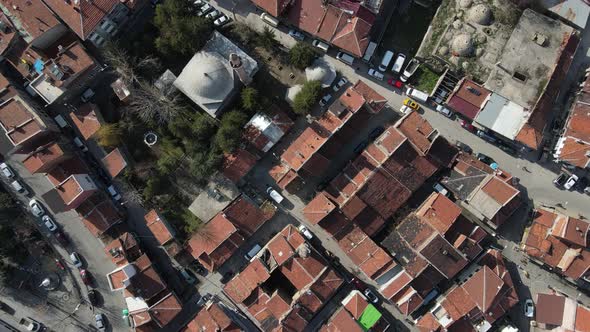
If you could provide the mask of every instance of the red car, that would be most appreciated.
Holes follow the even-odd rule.
[[[460,125],[467,130],[473,133],[476,132],[476,128],[470,123],[464,120],[460,120]]]
[[[55,262],[57,267],[63,271],[64,269],[65,271],[65,268],[63,264],[60,259],[57,259],[56,257]]]
[[[403,86],[403,82],[400,81],[400,80],[392,78],[390,78],[387,83],[392,86],[396,88],[401,90]]]
[[[90,285],[91,283],[91,279],[90,275],[88,271],[84,269],[82,269],[81,268],[80,273],[81,278],[85,285]]]
[[[353,279],[349,282],[353,284],[355,288],[362,291],[366,289],[367,287],[363,282],[356,278],[351,278]]]

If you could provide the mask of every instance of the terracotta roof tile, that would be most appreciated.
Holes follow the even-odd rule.
[[[590,332],[590,309],[587,308],[581,305],[578,305],[576,310],[575,321],[575,331],[578,332]]]
[[[437,193],[433,193],[427,199],[418,209],[415,213],[430,223],[430,225],[443,235],[450,229],[461,214],[461,209],[454,203],[444,195]]]
[[[44,0],[47,5],[82,39],[85,40],[104,17],[106,17],[119,2],[115,0],[97,0],[90,2],[81,1],[77,3],[73,2],[68,2],[56,0]]]
[[[343,304],[345,308],[355,319],[355,320],[359,320],[363,312],[368,305],[368,303],[364,297],[357,291],[353,291],[354,295],[347,300],[349,301]]]
[[[67,158],[66,152],[64,150],[57,142],[51,142],[37,148],[25,158],[22,162],[26,169],[33,174],[36,173],[46,173],[52,168],[60,162]]]
[[[215,217],[204,226],[202,230],[191,237],[188,243],[188,250],[197,260],[203,254],[208,255],[212,254],[215,250],[225,242],[229,240],[231,235],[238,231],[236,227],[225,217],[223,213],[218,213]],[[234,251],[238,247],[233,245]]]
[[[363,81],[359,79],[354,86],[354,90],[361,94],[372,111],[376,112],[380,112],[385,106],[387,102],[387,99],[381,95]]]
[[[84,139],[87,140],[93,136],[101,127],[103,121],[99,118],[100,112],[97,105],[90,103],[85,103],[80,106],[77,110],[70,113],[70,117],[73,123],[79,131]]]
[[[24,0],[2,0],[3,7],[10,11],[11,15],[18,21],[19,21],[25,31],[34,39],[40,36],[54,27],[61,24],[49,9],[39,0],[30,1]]]
[[[556,326],[561,326],[563,319],[566,298],[562,296],[558,295],[538,293],[535,303],[536,309],[536,320],[540,323]]]
[[[122,170],[126,168],[127,162],[119,149],[120,148],[116,148],[106,156],[102,160],[102,162],[107,171],[112,178],[116,177]]]
[[[290,2],[291,1],[285,0],[255,0],[253,1],[256,6],[260,7],[264,10],[270,14],[275,17],[279,17],[283,12]]]
[[[398,121],[396,127],[412,144],[415,147],[424,155],[430,148],[435,137],[437,137],[438,133],[427,120],[422,117],[416,112],[411,112]]]
[[[83,222],[90,232],[96,236],[106,232],[111,227],[123,221],[121,216],[111,201],[108,199],[98,202],[94,202],[91,198],[80,205],[76,210],[81,217]]]
[[[303,210],[303,214],[310,223],[317,224],[333,211],[337,207],[322,193],[318,193],[315,197]]]
[[[293,142],[281,156],[281,159],[294,170],[297,171],[306,164],[317,151],[327,140],[329,136],[329,133],[322,129],[311,126],[306,128],[302,134]]]
[[[68,208],[75,208],[80,205],[83,201],[97,191],[97,189],[90,177],[86,174],[73,174],[64,181],[55,187],[56,191]],[[93,187],[88,187],[90,183]]]
[[[489,181],[482,187],[482,191],[484,192],[497,202],[502,205],[506,205],[510,201],[517,195],[520,194],[518,190],[512,186],[502,181],[496,177],[491,177]]]
[[[42,133],[45,129],[39,121],[37,117],[30,107],[19,98],[14,97],[0,106],[0,123],[10,141],[14,145],[18,145]]]
[[[147,226],[150,230],[160,245],[164,245],[174,238],[174,232],[170,225],[160,216],[156,210],[152,209],[144,217]]]
[[[223,160],[221,168],[223,174],[234,183],[238,182],[254,167],[257,161],[257,157],[249,152],[243,149],[237,149],[234,153],[230,154],[225,154]]]
[[[195,318],[189,322],[185,332],[218,331],[232,331],[236,328],[235,325],[220,307],[218,303],[213,303],[213,304],[200,310]]]
[[[169,293],[169,294],[165,296],[159,301],[151,307],[149,308],[149,312],[158,326],[163,327],[170,323],[180,312],[182,309],[182,304],[178,299],[173,293]]]

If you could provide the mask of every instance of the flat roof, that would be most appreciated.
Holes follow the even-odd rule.
[[[505,46],[502,54],[484,86],[528,109],[532,110],[548,83],[555,69],[567,41],[574,32],[573,28],[529,9],[525,9],[522,15]],[[544,39],[543,47],[538,44]]]
[[[224,176],[218,173],[212,177],[207,185],[195,199],[189,207],[189,210],[201,220],[207,222],[212,219],[215,215],[229,205],[240,193],[235,184]]]
[[[511,140],[514,140],[530,116],[532,110],[527,110],[516,103],[496,93],[492,93],[481,111],[476,115],[475,120],[477,123]]]

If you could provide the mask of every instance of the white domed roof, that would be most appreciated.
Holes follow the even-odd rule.
[[[467,34],[462,34],[455,37],[452,42],[451,48],[454,55],[459,56],[468,56],[472,54],[473,50],[473,43],[471,35]]]
[[[477,4],[469,10],[468,17],[470,21],[482,25],[489,25],[491,21],[492,17],[492,12],[489,6],[485,4]]]
[[[331,64],[327,62],[322,58],[318,58],[313,62],[312,66],[305,69],[306,77],[307,81],[319,81],[322,83],[322,87],[328,87],[332,84],[335,79],[337,75],[335,68]]]

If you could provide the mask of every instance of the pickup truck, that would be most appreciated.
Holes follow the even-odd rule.
[[[41,331],[43,325],[35,321],[29,317],[28,319],[26,318],[22,318],[19,322],[19,324],[24,326],[25,327],[27,331],[32,331],[34,332]]]

